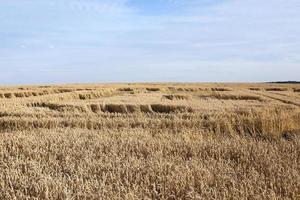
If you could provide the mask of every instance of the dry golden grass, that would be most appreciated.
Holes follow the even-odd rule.
[[[0,88],[0,199],[219,199],[300,199],[300,97],[297,90],[298,85],[256,84],[183,84],[170,83],[166,84],[107,84],[4,87]]]

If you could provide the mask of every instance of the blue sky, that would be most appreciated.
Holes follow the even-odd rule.
[[[49,83],[100,82],[166,81],[231,82],[271,81],[280,80],[300,80],[300,0],[295,0],[148,0],[0,0],[0,84]]]

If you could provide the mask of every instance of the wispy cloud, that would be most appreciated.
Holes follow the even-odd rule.
[[[256,0],[155,0],[151,1],[141,0],[53,0],[49,1],[25,0],[2,0],[0,6],[0,66],[2,82],[12,83],[20,81],[15,76],[22,74],[24,78],[21,82],[45,82],[128,81],[236,81],[256,81],[282,79],[298,79],[294,74],[300,73],[300,12],[300,4],[298,0],[268,0],[264,1]],[[258,75],[263,70],[266,76]],[[67,74],[64,79],[62,74]]]

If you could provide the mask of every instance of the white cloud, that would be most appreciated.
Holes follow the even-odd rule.
[[[47,1],[25,0],[4,0],[0,9],[0,40],[4,42],[0,43],[0,69],[4,72],[13,72],[25,67],[36,74],[49,72],[46,82],[57,76],[56,72],[71,71],[69,79],[60,81],[88,81],[117,80],[112,75],[117,73],[121,75],[116,77],[123,80],[142,81],[141,78],[148,81],[164,81],[163,77],[173,81],[236,81],[254,81],[261,80],[294,79],[299,70],[300,58],[300,2],[295,0],[268,0],[264,1],[256,0],[212,0],[200,1],[196,0],[180,1],[157,0],[152,2],[166,1],[176,5],[179,9],[173,12],[164,11],[158,15],[152,13],[142,14],[143,10],[136,10],[137,5],[131,0],[57,0]],[[255,75],[261,72],[263,67],[265,75]],[[81,71],[85,71],[86,77],[79,75]],[[0,74],[0,79],[5,80],[6,76]],[[35,82],[34,76],[33,79],[24,81]],[[161,73],[154,73],[157,69]],[[27,49],[22,49],[23,44]],[[230,77],[233,73],[237,76]]]

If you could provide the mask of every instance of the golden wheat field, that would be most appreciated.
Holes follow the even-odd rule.
[[[286,84],[220,84],[216,83],[188,84],[147,84],[94,84],[0,87],[0,199],[300,199],[300,85]]]

